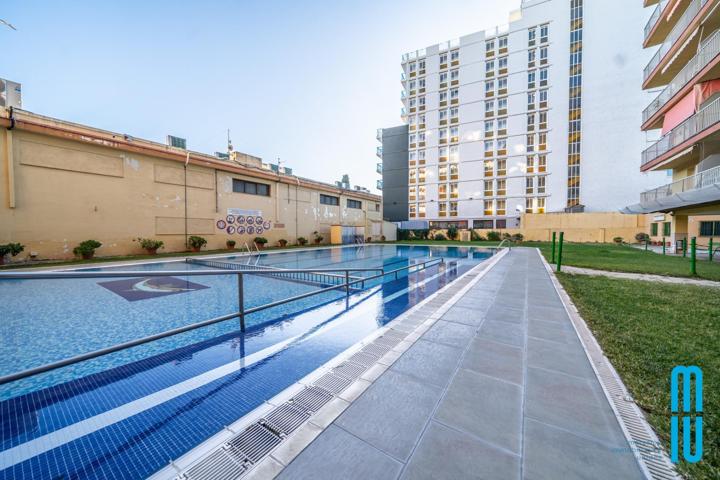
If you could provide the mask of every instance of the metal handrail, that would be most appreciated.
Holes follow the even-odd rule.
[[[236,275],[238,283],[238,299],[239,311],[228,314],[104,348],[0,377],[0,385],[19,380],[109,354],[232,319],[239,318],[241,332],[245,331],[245,316],[250,314],[323,293],[345,288],[346,296],[350,295],[351,286],[360,283],[364,286],[365,282],[394,273],[396,278],[398,272],[416,267],[415,272],[423,270],[430,264],[444,263],[444,258],[428,260],[422,263],[410,265],[386,272],[383,268],[348,268],[326,269],[286,269],[286,273],[317,272],[344,272],[345,280],[343,284],[327,287],[247,309],[244,308],[244,275],[268,275],[277,274],[277,271],[254,271],[250,272],[236,271],[197,270],[181,271],[123,271],[101,272],[97,271],[33,272],[0,272],[0,280],[42,279],[105,278],[130,277],[195,276]],[[351,280],[349,272],[372,272],[382,272],[372,276]]]
[[[644,37],[647,41],[648,35],[657,23],[665,7],[667,6],[668,0],[663,0],[658,3],[656,8],[653,12],[646,25],[644,29]]]
[[[698,52],[660,93],[643,111],[643,124],[665,105],[701,71],[720,53],[720,29],[703,42]]]
[[[641,193],[641,202],[648,202],[667,197],[676,194],[708,187],[716,185],[720,186],[720,165],[695,174],[651,190],[646,191]]]
[[[713,125],[720,121],[720,97],[672,129],[668,132],[655,143],[642,152],[642,166],[652,161]]]
[[[692,0],[683,13],[683,14],[666,38],[664,43],[660,46],[658,50],[644,69],[643,81],[647,80],[651,74],[661,62],[688,26],[708,0]]]

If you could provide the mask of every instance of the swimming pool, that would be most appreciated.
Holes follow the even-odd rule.
[[[0,386],[0,478],[90,477],[146,477],[315,369],[492,254],[486,249],[392,245],[301,250],[247,257],[225,257],[218,260],[281,268],[383,268],[387,271],[437,258],[446,259],[445,263],[416,272],[405,271],[369,282],[347,297],[343,291],[327,292],[246,316],[247,332],[240,333],[237,318],[20,381]],[[0,280],[2,335],[0,376],[238,310],[237,275],[223,274],[215,276],[175,276],[178,282],[153,283],[140,278],[37,280]],[[257,306],[321,288],[317,285],[264,276],[247,275],[244,287],[246,307]],[[209,269],[205,266],[181,262],[160,262],[133,266],[131,270],[166,271]],[[93,269],[99,271],[125,270],[129,267]]]

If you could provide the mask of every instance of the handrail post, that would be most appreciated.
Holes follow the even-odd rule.
[[[666,255],[666,239],[663,235],[662,240],[662,254],[665,255]]]
[[[552,232],[552,254],[551,263],[555,263],[555,259],[556,239],[556,232]]]
[[[696,237],[692,237],[691,240],[691,259],[690,257],[691,263],[691,275],[695,275],[697,274],[696,269]]]
[[[564,233],[565,232],[561,231],[559,237],[558,253],[557,264],[557,272],[561,272],[562,257],[562,253],[564,240]]]
[[[349,296],[350,291],[349,274],[349,270],[346,269],[345,272],[345,280],[346,296]]]
[[[244,305],[244,281],[242,272],[238,272],[238,292],[239,310],[240,328],[241,332],[245,332],[246,328],[245,322]]]
[[[714,238],[710,237],[709,242],[708,252],[709,262],[712,262],[713,258],[713,239]]]
[[[683,258],[686,258],[687,256],[687,238],[683,238],[682,241],[682,248]]]

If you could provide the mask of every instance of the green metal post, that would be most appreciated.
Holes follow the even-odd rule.
[[[666,255],[666,240],[664,236],[662,239],[662,254],[665,255]]]
[[[561,271],[562,258],[562,254],[564,239],[564,232],[561,231],[559,237],[558,255],[557,260],[557,272]]]
[[[711,237],[709,241],[708,253],[709,261],[712,262],[713,258],[713,238]]]
[[[687,239],[682,239],[682,244],[683,258],[686,258],[687,256]]]
[[[691,240],[691,259],[690,257],[691,265],[691,275],[696,275],[696,237],[692,237]]]
[[[645,242],[645,251],[649,250],[648,249],[649,242],[649,238],[646,237]]]
[[[556,239],[556,232],[552,232],[552,254],[551,263],[555,263],[555,259]]]

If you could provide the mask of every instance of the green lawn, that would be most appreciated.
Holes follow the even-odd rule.
[[[669,451],[670,395],[670,373],[675,365],[697,365],[703,369],[704,383],[704,457],[698,464],[679,464],[680,471],[689,479],[720,479],[720,292],[713,288],[660,284],[637,281],[559,274],[559,279],[575,303],[607,355]]]
[[[677,256],[667,256],[627,246],[620,246],[613,244],[591,244],[565,243],[563,247],[563,265],[623,272],[643,273],[683,277],[690,277],[690,259]],[[720,281],[720,258],[716,258],[714,262],[710,262],[706,259],[697,260],[697,278]],[[551,244],[546,242],[525,242],[523,246],[535,246],[539,247],[547,260],[551,261]]]

